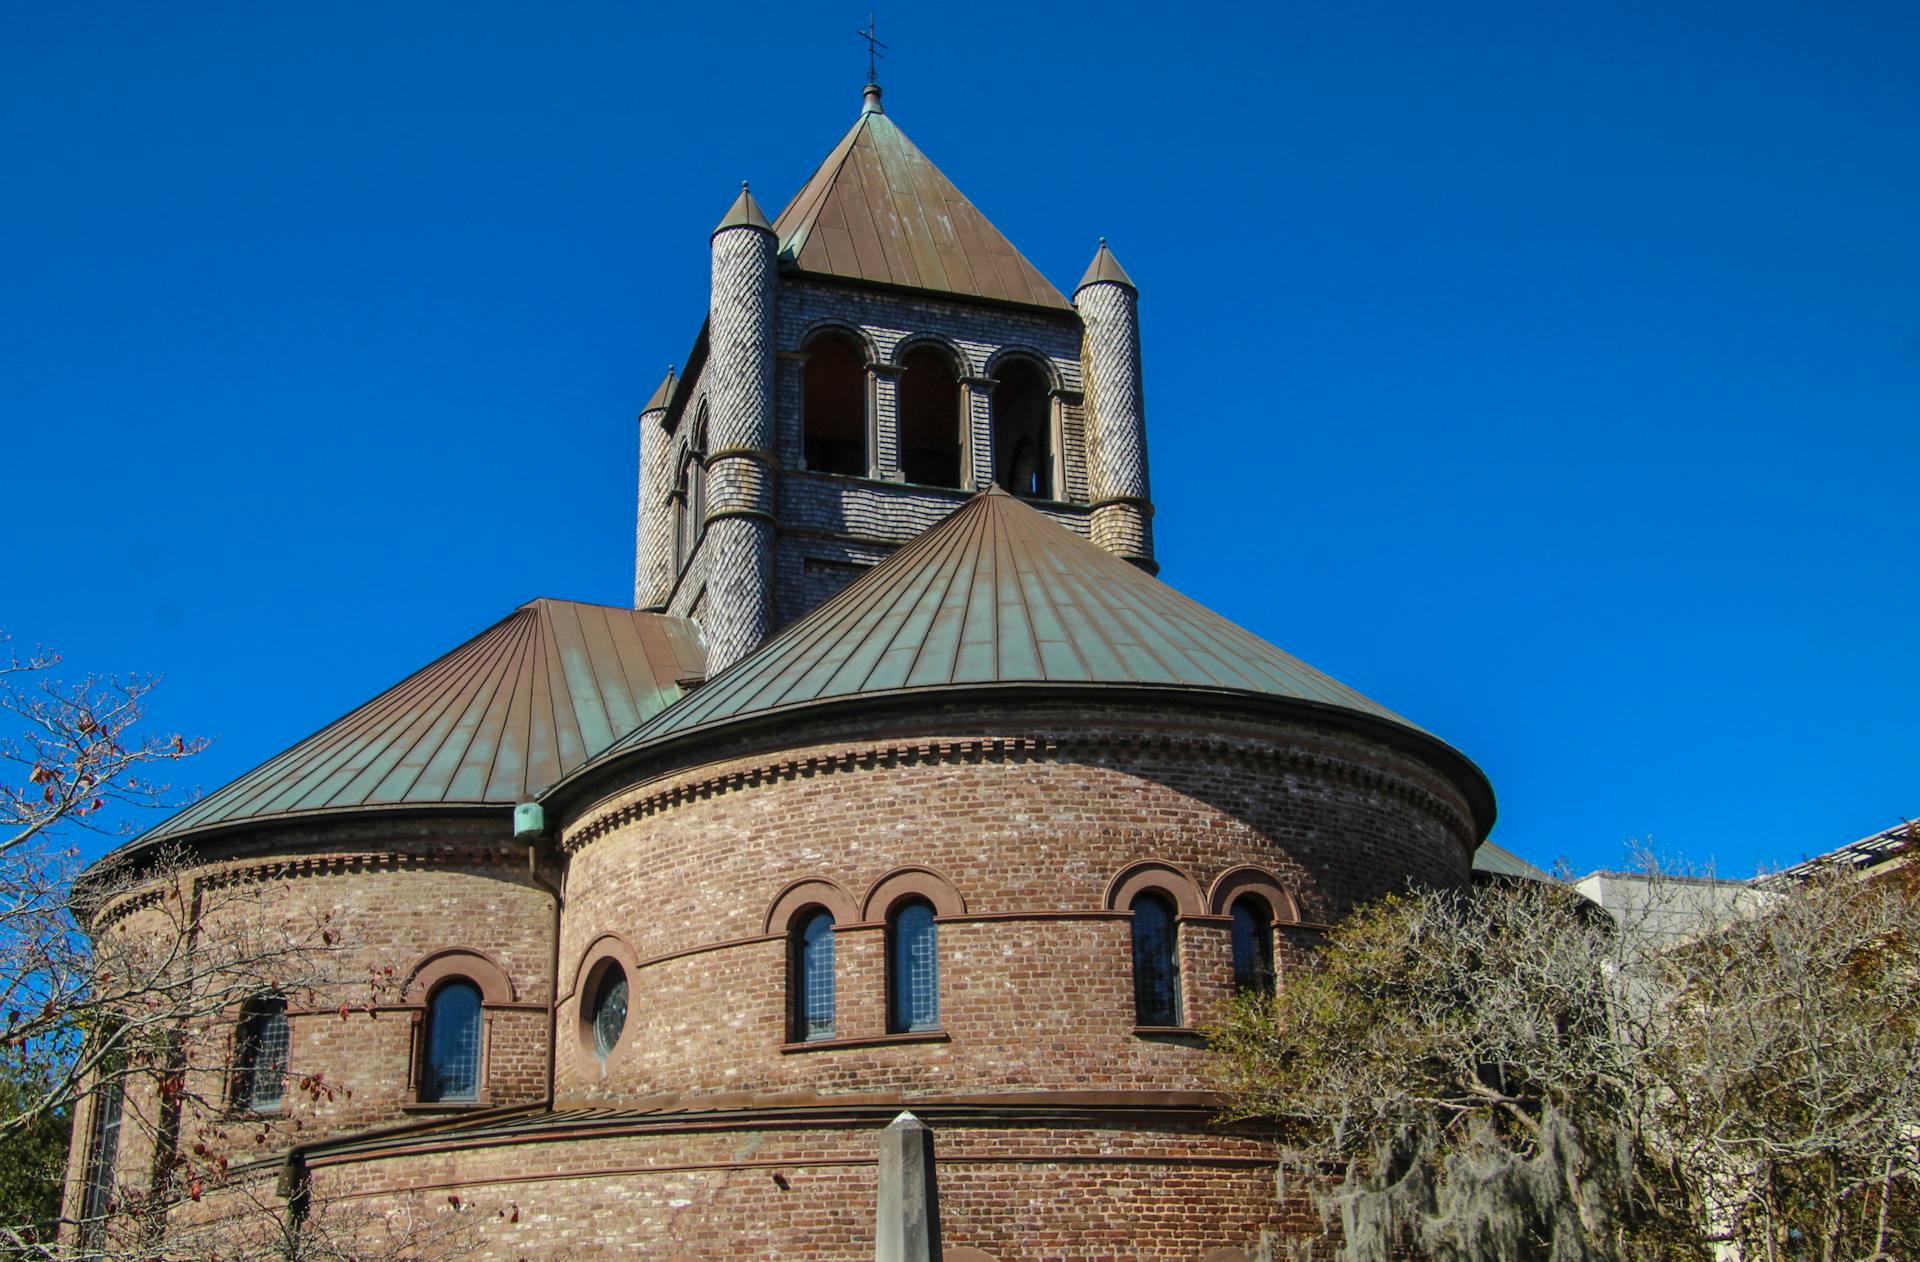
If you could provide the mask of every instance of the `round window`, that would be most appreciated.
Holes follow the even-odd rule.
[[[596,1055],[604,1061],[617,1046],[626,1021],[628,1004],[628,979],[619,962],[609,961],[594,990],[591,1008],[591,1022]]]

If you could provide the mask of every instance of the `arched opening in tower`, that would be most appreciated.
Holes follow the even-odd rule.
[[[933,346],[920,346],[905,355],[899,390],[899,427],[901,470],[907,482],[930,486],[962,487],[960,395],[958,369],[947,353]]]
[[[1039,366],[1023,359],[1012,359],[1001,368],[992,396],[994,423],[995,479],[1001,487],[1014,495],[1038,499],[1054,499],[1050,434],[1051,410],[1046,376]]]
[[[808,470],[860,476],[869,473],[866,446],[867,389],[864,356],[847,338],[833,333],[820,333],[805,344],[806,358],[803,370],[803,400],[804,464]]]

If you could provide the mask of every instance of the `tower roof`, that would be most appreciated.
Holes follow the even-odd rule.
[[[740,193],[723,218],[714,229],[715,233],[731,228],[746,227],[772,231],[759,205],[750,192],[748,182],[742,181]]]
[[[1102,237],[1095,255],[1087,270],[1076,287],[1075,291],[1097,283],[1116,283],[1137,291],[1137,287],[1108,247],[1106,238]]]
[[[1414,745],[1443,764],[1473,803],[1483,829],[1492,823],[1492,796],[1483,776],[1457,751],[1387,709],[1227,620],[996,488],[978,495],[834,597],[612,747],[603,760],[690,731],[832,701],[987,686],[1173,689],[1286,700],[1316,714],[1349,721]]]
[[[679,681],[702,673],[702,654],[695,632],[686,620],[619,608],[541,598],[531,601],[478,635],[276,757],[146,832],[141,843],[211,828],[349,809],[437,806],[507,805],[528,800],[665,708],[681,695]]]
[[[991,224],[880,108],[878,87],[869,84],[861,116],[773,224],[782,257],[801,272],[1058,309],[1070,309],[1063,295]]]
[[[669,406],[676,383],[675,370],[670,366],[665,376],[656,390],[641,410],[642,415],[649,412],[665,410]]]

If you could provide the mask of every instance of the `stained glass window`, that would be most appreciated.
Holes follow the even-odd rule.
[[[1233,904],[1231,929],[1234,983],[1236,991],[1272,996],[1275,988],[1272,923],[1264,905],[1255,897],[1243,897]]]
[[[889,1032],[911,1032],[939,1029],[938,976],[939,970],[936,928],[932,906],[919,900],[905,904],[892,917],[889,938]]]
[[[592,1027],[596,1054],[602,1060],[608,1058],[619,1042],[628,1014],[628,980],[624,969],[617,963],[610,963],[597,983],[592,1006]]]
[[[288,1063],[289,1031],[284,998],[269,996],[252,1001],[242,1022],[238,1050],[238,1069],[234,1093],[235,1103],[241,1107],[262,1111],[277,1110],[282,1104]]]
[[[1136,1024],[1142,1026],[1173,1027],[1181,1024],[1175,912],[1170,902],[1159,894],[1143,894],[1132,903],[1132,945]]]
[[[421,1094],[422,1101],[469,1101],[478,1099],[482,1022],[479,990],[469,982],[455,980],[436,990],[429,1005],[427,1054]]]
[[[828,1039],[834,1037],[836,1014],[834,923],[832,913],[817,908],[799,923],[795,937],[793,963],[795,1037],[800,1040]]]

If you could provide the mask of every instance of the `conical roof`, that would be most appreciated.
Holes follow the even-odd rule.
[[[715,226],[714,233],[737,227],[747,227],[771,231],[770,226],[756,200],[752,196],[747,182],[743,180],[740,192],[721,221]]]
[[[616,745],[605,758],[696,729],[836,699],[1005,684],[1193,689],[1281,698],[1394,726],[1446,748],[1398,715],[1307,665],[996,488],[980,494],[824,604]]]
[[[671,366],[660,384],[641,410],[642,415],[651,412],[665,410],[669,405],[676,382],[675,370]]]
[[[868,103],[857,122],[773,224],[782,257],[801,272],[1067,310],[1067,300],[973,205],[878,107],[877,89],[870,89]]]
[[[619,608],[542,598],[530,602],[462,645],[256,769],[168,819],[144,835],[142,843],[200,830],[319,812],[388,807],[504,805],[527,801],[666,708],[682,695],[679,681],[702,674],[703,655],[693,626],[684,620]]]
[[[1137,291],[1137,287],[1108,247],[1106,238],[1102,237],[1095,255],[1075,290],[1076,295],[1080,289],[1096,283],[1116,283]]]

